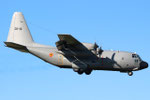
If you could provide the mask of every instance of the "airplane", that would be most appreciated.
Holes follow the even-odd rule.
[[[95,43],[94,44],[88,43],[82,43],[72,36],[73,35],[67,34],[58,34],[59,41],[56,42],[56,47],[53,47],[48,45],[44,45],[37,43],[35,43],[31,35],[22,12],[14,12],[11,23],[7,40],[4,42],[6,47],[12,48],[17,50],[23,52],[29,53],[41,59],[46,62],[59,67],[62,68],[67,68],[72,69],[80,75],[84,73],[89,76],[93,70],[102,70],[113,71],[117,71],[125,73],[128,73],[129,76],[133,76],[133,71],[143,70],[142,69],[148,68],[148,63],[142,60],[138,54],[130,52],[106,50],[104,50]]]

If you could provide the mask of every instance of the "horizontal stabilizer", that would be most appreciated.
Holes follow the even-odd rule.
[[[10,42],[3,42],[7,45],[6,46],[23,52],[28,52],[28,48],[27,50],[26,46],[23,46],[19,44]]]

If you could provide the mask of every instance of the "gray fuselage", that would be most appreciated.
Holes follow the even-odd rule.
[[[87,68],[87,67],[91,69],[96,70],[105,70],[120,71],[125,72],[129,71],[133,71],[141,69],[144,69],[140,67],[140,63],[143,61],[141,59],[137,54],[129,52],[115,51],[103,51],[101,55],[96,57],[98,57],[98,59],[93,59],[89,57],[85,56],[86,58],[85,60],[84,55],[81,59],[80,57],[80,61],[81,61],[88,65],[89,66],[85,67],[82,68]],[[47,62],[56,66],[58,66],[62,68],[73,68],[73,62],[75,62],[77,58],[73,58],[75,57],[70,53],[70,55],[64,55],[57,50],[57,48],[48,46],[38,47],[39,46],[35,47],[35,46],[33,47],[27,47],[30,53],[38,57]],[[75,68],[80,68],[80,66],[76,66]],[[82,52],[78,51],[79,54],[82,54]]]

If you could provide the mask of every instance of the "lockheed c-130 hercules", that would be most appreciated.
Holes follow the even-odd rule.
[[[81,74],[85,73],[86,75],[90,75],[93,70],[101,70],[118,71],[128,73],[129,77],[130,76],[134,75],[132,71],[136,71],[144,69],[148,67],[148,63],[144,61],[140,58],[138,54],[130,52],[116,51],[106,51],[101,48],[99,48],[97,44],[83,43],[80,42],[72,36],[68,34],[58,34],[59,40],[60,41],[56,42],[56,47],[49,46],[36,43],[33,40],[27,25],[23,15],[21,12],[15,12],[12,18],[12,20],[7,40],[8,41],[4,42],[6,46],[20,51],[29,53],[45,61],[46,62],[59,67],[62,68],[68,68],[72,69],[79,74]]]

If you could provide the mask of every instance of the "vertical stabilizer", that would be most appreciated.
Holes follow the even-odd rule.
[[[15,12],[13,15],[11,25],[9,31],[8,37],[6,42],[17,43],[15,44],[25,45],[23,46],[31,45],[33,42],[33,40],[27,25],[23,15],[21,12]]]

